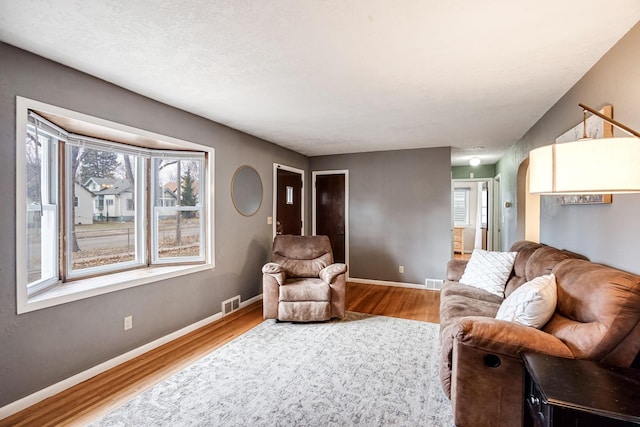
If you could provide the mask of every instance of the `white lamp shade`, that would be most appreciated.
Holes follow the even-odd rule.
[[[579,194],[640,192],[640,138],[611,138],[588,140],[555,144],[535,149],[530,152],[530,192],[541,194]]]

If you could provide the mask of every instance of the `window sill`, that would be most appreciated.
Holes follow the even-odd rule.
[[[157,266],[111,274],[76,281],[59,285],[22,301],[18,301],[18,314],[29,312],[66,303],[96,296],[133,287],[151,283],[212,269],[212,263],[186,266]]]

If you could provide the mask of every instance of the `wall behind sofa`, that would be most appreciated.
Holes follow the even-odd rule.
[[[640,23],[638,23],[568,92],[550,109],[498,163],[497,172],[502,174],[503,200],[516,200],[516,178],[519,166],[531,149],[552,143],[556,137],[582,121],[582,111],[577,104],[582,103],[597,109],[607,104],[613,105],[614,118],[636,130],[640,130],[640,58]],[[640,266],[637,255],[637,249],[640,236],[640,222],[637,218],[640,211],[640,194],[613,195],[613,203],[609,205],[584,205],[558,206],[552,196],[541,196],[540,242],[582,253],[595,261],[640,274]],[[516,233],[516,208],[505,210],[506,225],[503,229],[503,247],[508,247],[519,238]],[[628,136],[620,131],[616,136]]]
[[[451,183],[450,148],[439,148],[389,151],[314,157],[310,159],[311,171],[349,169],[349,209],[350,245],[349,274],[352,278],[420,284],[424,285],[426,279],[444,279],[446,263],[451,257],[452,234],[451,227]],[[405,273],[399,273],[399,265],[404,265]]]
[[[272,229],[265,219],[272,214],[272,184],[273,162],[308,170],[308,158],[224,126],[135,94],[116,86],[0,42],[0,192],[1,196],[0,247],[0,407],[144,344],[220,312],[222,300],[240,294],[243,301],[261,293],[261,266],[270,256]],[[16,316],[15,176],[16,134],[15,99],[18,95],[108,120],[209,146],[215,147],[215,269],[61,305]],[[236,212],[230,198],[230,184],[235,169],[242,164],[254,165],[262,179],[265,193],[261,208],[254,217],[245,217]],[[123,318],[132,314],[134,327],[129,331],[123,332]]]

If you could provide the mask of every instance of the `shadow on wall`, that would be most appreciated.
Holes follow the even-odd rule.
[[[258,295],[262,293],[262,266],[271,259],[271,241],[266,247],[255,239],[250,242],[245,254],[245,258],[244,263],[239,272],[238,278],[240,293],[243,297],[242,300]]]
[[[352,246],[352,251],[350,255],[349,277],[362,279],[397,282],[411,282],[411,276],[407,265],[404,265],[406,273],[399,273],[399,265],[396,259],[387,252],[379,248],[374,248],[370,247],[361,249]]]
[[[239,295],[242,302],[262,294],[262,266],[270,259],[271,247],[270,242],[268,249],[262,244],[256,240],[252,240],[249,244],[244,254],[239,256],[244,256],[244,261],[237,272],[233,272],[225,273],[215,276],[215,280],[205,290],[206,294],[201,296],[200,301],[206,301],[206,304],[214,304],[215,312],[221,311],[221,302],[228,299]]]

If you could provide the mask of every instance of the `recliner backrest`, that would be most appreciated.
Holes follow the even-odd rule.
[[[333,264],[333,256],[330,242],[328,236],[307,236],[285,235],[278,235],[274,238],[272,253],[272,262],[276,263],[282,266],[286,273],[287,277],[318,277],[321,270],[329,265]]]

